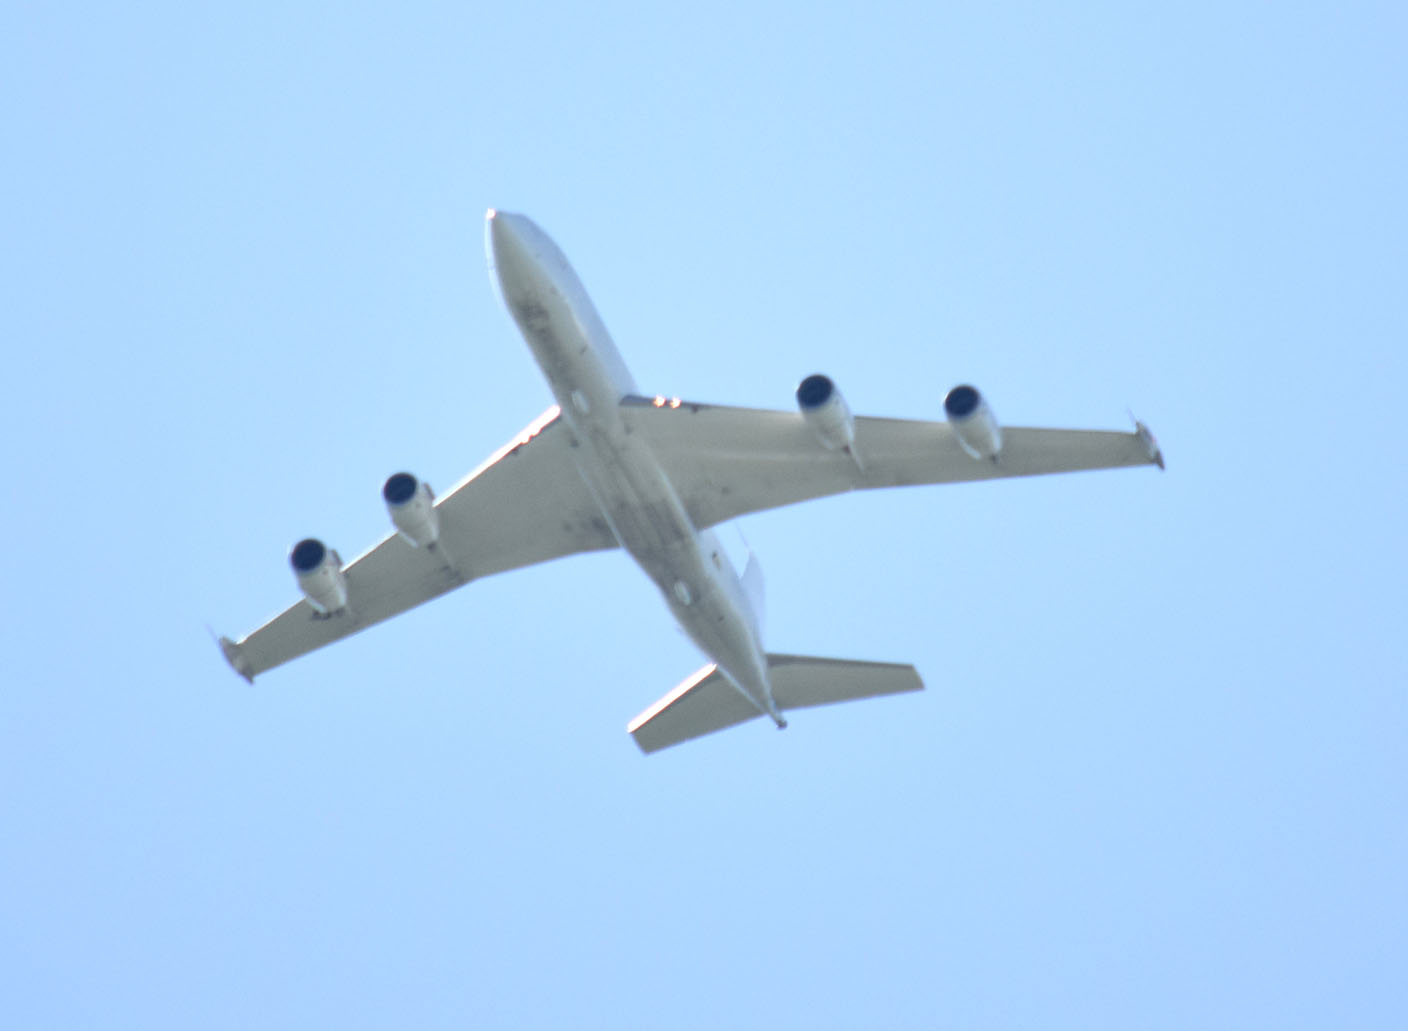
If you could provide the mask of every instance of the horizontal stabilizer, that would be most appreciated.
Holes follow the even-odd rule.
[[[913,665],[833,659],[769,653],[767,659],[774,700],[781,711],[919,690],[924,687]],[[764,713],[710,663],[632,721],[627,727],[643,752],[649,753],[750,720]]]

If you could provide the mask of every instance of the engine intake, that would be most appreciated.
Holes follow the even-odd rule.
[[[796,399],[802,415],[821,444],[830,451],[850,448],[854,442],[854,418],[841,393],[830,378],[822,374],[814,374],[804,379],[796,389]]]
[[[399,534],[412,545],[419,547],[430,547],[436,544],[439,538],[439,526],[438,513],[434,506],[434,496],[429,486],[407,472],[399,472],[388,478],[382,491],[391,519]]]
[[[997,460],[1002,444],[1000,428],[990,407],[977,389],[969,385],[959,385],[952,389],[945,398],[944,407],[948,419],[962,447],[973,457],[993,461]]]
[[[319,539],[307,538],[296,544],[290,552],[290,562],[300,589],[308,603],[321,615],[330,615],[346,609],[348,600],[347,584],[340,557],[336,551],[328,548]]]

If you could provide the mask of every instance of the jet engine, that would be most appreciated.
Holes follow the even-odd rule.
[[[813,374],[802,381],[796,389],[796,399],[802,415],[822,445],[829,450],[849,449],[854,442],[854,418],[841,393],[830,378],[822,374]]]
[[[429,486],[408,473],[400,472],[388,477],[382,492],[392,521],[400,535],[411,544],[418,547],[431,547],[438,542],[439,534],[438,513],[434,507],[434,496]]]
[[[290,554],[290,561],[300,589],[310,605],[322,615],[330,615],[346,609],[348,601],[347,584],[340,557],[336,551],[328,548],[318,539],[308,538],[295,545]]]
[[[996,462],[1002,446],[1001,430],[990,407],[976,388],[968,385],[960,385],[952,389],[945,398],[944,407],[948,419],[962,447],[975,458],[983,458]]]

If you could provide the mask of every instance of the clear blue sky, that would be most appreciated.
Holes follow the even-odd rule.
[[[8,1027],[1402,1027],[1408,1016],[1404,433],[1408,31],[1394,3],[1154,5],[704,5],[399,4],[382,12],[290,4],[12,4],[0,15],[5,473],[0,644],[0,1019]],[[915,663],[929,684],[924,695],[799,714],[783,735],[760,723],[644,759],[624,723],[700,664],[647,581],[618,553],[575,558],[480,583],[247,686],[226,668],[203,627],[238,636],[295,597],[285,549],[310,532],[353,555],[387,529],[379,484],[400,467],[446,487],[543,410],[550,396],[487,281],[480,220],[489,205],[530,213],[569,253],[643,388],[704,400],[786,408],[802,375],[830,372],[859,413],[935,418],[951,384],[976,381],[1008,424],[1122,427],[1128,405],[1159,434],[1170,468],[868,494],[785,509],[743,521],[768,574],[770,644],[779,650]]]

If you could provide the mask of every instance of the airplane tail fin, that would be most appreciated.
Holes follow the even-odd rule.
[[[919,690],[924,687],[913,665],[833,659],[770,653],[766,654],[774,700],[781,711]],[[628,729],[643,752],[649,753],[738,724],[762,715],[762,711],[727,680],[714,664],[708,664],[629,723]]]

